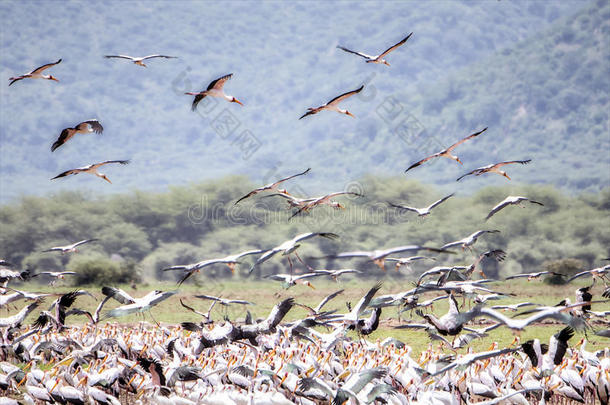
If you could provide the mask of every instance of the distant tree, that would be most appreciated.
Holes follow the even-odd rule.
[[[542,264],[542,269],[545,271],[550,271],[564,275],[566,277],[556,276],[547,277],[545,280],[545,283],[558,285],[561,284],[565,284],[566,278],[571,276],[583,270],[585,266],[583,262],[579,260],[570,258],[555,260],[551,261],[547,261]]]

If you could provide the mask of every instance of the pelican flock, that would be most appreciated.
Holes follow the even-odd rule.
[[[168,265],[159,271],[179,271],[179,286],[209,265],[224,264],[234,273],[238,264],[250,260],[248,275],[257,269],[263,278],[279,282],[284,289],[302,285],[315,289],[312,279],[366,276],[366,265],[372,263],[385,270],[385,261],[409,268],[426,260],[441,261],[445,254],[474,254],[466,265],[436,266],[417,273],[418,279],[401,292],[378,295],[387,285],[377,282],[360,293],[343,288],[327,296],[314,308],[287,296],[266,306],[263,318],[256,318],[248,311],[244,318],[216,317],[215,306],[253,308],[261,303],[212,293],[204,282],[191,297],[212,302],[206,314],[186,304],[180,290],[140,292],[137,298],[114,285],[104,285],[97,294],[89,290],[37,293],[14,289],[16,282],[26,285],[39,276],[47,276],[53,282],[77,272],[18,270],[12,256],[0,262],[0,404],[26,403],[97,404],[430,404],[493,404],[610,403],[610,349],[607,343],[594,352],[586,351],[586,338],[608,338],[608,312],[596,308],[610,300],[610,264],[568,276],[554,271],[524,272],[499,280],[487,278],[481,269],[486,259],[501,263],[508,254],[500,248],[477,253],[474,245],[482,235],[500,233],[500,229],[481,230],[439,248],[411,243],[387,249],[359,250],[333,254],[334,242],[325,247],[325,255],[317,260],[366,259],[361,268],[313,268],[296,253],[305,241],[341,238],[331,230],[304,232],[273,247],[251,247],[242,252],[189,264]],[[534,282],[545,275],[592,283],[576,288],[574,304],[567,297],[555,306],[538,305],[538,297],[527,297],[526,301],[491,306],[489,302],[518,296],[506,281],[520,279]],[[233,205],[263,192],[276,192],[265,197],[280,196],[295,210],[288,220],[322,205],[346,208],[332,198],[345,195],[363,197],[362,193],[342,191],[316,197],[297,197],[278,187],[287,181],[310,173],[310,168],[245,193]],[[432,342],[418,354],[408,343],[376,333],[382,324],[389,335],[395,330],[423,329]],[[206,96],[244,105],[223,90],[232,73],[212,81],[204,91],[185,93],[194,97],[192,109]],[[103,126],[95,118],[63,130],[50,149],[54,151],[79,133],[102,133]],[[199,322],[157,323],[152,313],[162,305],[205,319]],[[475,351],[473,343],[499,328],[516,336],[505,348],[494,342],[487,350]],[[363,90],[363,85],[304,113],[299,119],[328,110],[354,117],[338,104]],[[411,165],[406,172],[440,156],[462,163],[453,149],[487,131],[487,127]],[[60,173],[50,180],[81,173],[90,173],[111,183],[98,169],[108,164],[128,164],[129,160],[109,160]],[[336,47],[361,57],[368,63],[389,65],[385,57],[411,39],[412,33],[377,56]],[[496,173],[511,179],[500,167],[512,164],[529,164],[530,160],[503,161],[478,168],[458,177]],[[545,203],[518,196],[508,196],[488,212],[486,221],[509,205]],[[521,342],[521,334],[543,324],[555,331],[547,343],[535,338]],[[10,85],[25,78],[58,80],[42,72],[60,63],[62,59],[10,79]],[[452,197],[454,192],[421,209],[389,202],[390,206],[424,216]],[[275,274],[265,272],[269,260],[280,253],[288,259],[289,271]],[[52,247],[43,252],[75,253],[78,247],[99,239],[86,239],[69,245]],[[107,55],[145,67],[144,60],[176,57],[156,54],[142,57]],[[339,295],[356,301],[343,312],[335,306]],[[440,317],[431,311],[446,299],[448,310]],[[120,323],[128,315],[142,318],[140,323]],[[423,250],[434,256],[396,256]],[[403,321],[401,313],[415,312],[416,320]],[[585,335],[577,345],[570,343],[578,331]],[[305,308],[307,314],[295,315],[294,307]],[[477,266],[483,278],[474,279]],[[519,312],[510,318],[504,311]],[[144,322],[148,314],[155,324]],[[291,254],[300,262],[295,266]]]

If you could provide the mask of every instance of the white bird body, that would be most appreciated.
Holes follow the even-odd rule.
[[[60,251],[63,254],[78,252],[77,247],[87,243],[99,240],[94,238],[95,239],[88,239],[77,242],[69,245],[53,247],[43,251],[44,252]],[[58,272],[60,273],[53,272],[44,272],[38,274],[46,274],[53,275],[53,273],[59,274],[61,273],[66,274],[76,274],[72,272]]]
[[[199,102],[207,96],[213,97],[222,98],[229,102],[234,102],[239,104],[243,106],[243,104],[238,100],[235,97],[225,94],[223,88],[226,82],[231,78],[233,74],[231,73],[217,79],[213,81],[208,85],[207,89],[199,92],[187,92],[184,94],[196,96],[195,97],[192,104],[192,110],[195,111]]]
[[[439,205],[445,201],[453,196],[453,193],[440,199],[428,206],[423,208],[418,208],[390,203],[389,202],[390,206],[401,209],[411,211],[417,213],[419,217],[424,217],[430,214],[432,209]]]
[[[413,33],[410,33],[409,35],[380,54],[376,55],[370,55],[360,52],[353,51],[341,46],[337,46],[337,48],[342,50],[346,52],[354,54],[364,58],[366,63],[384,64],[387,66],[391,65],[383,58],[397,48],[402,45],[411,37]]]
[[[135,64],[143,67],[147,67],[143,62],[144,60],[156,58],[162,58],[169,59],[176,58],[178,57],[156,54],[152,54],[154,55],[150,55],[142,57],[134,57],[126,55],[105,55],[105,58],[117,58],[130,60]]]

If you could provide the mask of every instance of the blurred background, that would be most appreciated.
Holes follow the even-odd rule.
[[[347,2],[237,2],[1,2],[0,10],[5,17],[0,31],[1,77],[8,78],[62,57],[63,62],[51,69],[59,83],[34,80],[0,85],[0,256],[20,266],[48,270],[67,268],[88,275],[77,282],[101,282],[96,277],[161,278],[160,267],[212,258],[252,247],[269,248],[301,232],[320,230],[340,233],[339,242],[314,241],[302,247],[305,258],[346,250],[383,248],[414,243],[440,245],[484,228],[503,231],[478,242],[477,249],[502,248],[510,254],[502,270],[506,275],[561,263],[575,269],[596,266],[610,254],[610,165],[609,161],[610,3],[602,1]],[[346,200],[347,211],[325,209],[289,223],[284,202],[254,199],[232,209],[235,200],[253,188],[309,167],[312,172],[285,185],[297,195],[319,195],[348,188],[365,193],[365,198]],[[203,90],[211,80],[231,72],[235,74],[224,89],[246,105],[212,101],[191,112],[192,98],[183,92]],[[458,148],[463,167],[443,158],[403,174],[408,165],[486,126],[488,132]],[[62,171],[109,159],[131,159],[131,165],[103,168],[114,184],[86,175],[48,181]],[[298,121],[303,112],[364,83],[364,90],[343,104],[356,118],[326,112]],[[474,167],[512,159],[532,159],[531,165],[507,168],[512,182],[494,174],[455,182],[456,178]],[[101,120],[104,134],[78,135],[51,154],[50,147],[62,130],[92,117]],[[422,207],[451,191],[458,194],[424,220],[388,209],[386,201]],[[391,67],[369,63],[335,48],[339,45],[371,54],[379,53],[412,32],[411,40],[388,56]],[[510,193],[544,202],[545,207],[508,208],[484,224],[486,212]],[[45,248],[91,237],[101,238],[71,257],[39,252]],[[108,54],[148,55],[157,53],[179,57],[151,60],[144,69],[125,60],[102,58]],[[264,265],[263,273],[282,270],[284,261],[275,260]],[[471,253],[461,253],[446,262],[470,262]],[[378,270],[366,263],[353,262],[373,274]],[[231,276],[222,266],[217,276]],[[321,265],[348,266],[346,261]]]

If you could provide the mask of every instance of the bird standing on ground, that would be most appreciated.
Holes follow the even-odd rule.
[[[239,104],[243,106],[241,102],[234,97],[224,93],[223,88],[226,82],[231,78],[233,74],[231,73],[217,79],[213,81],[208,85],[207,89],[199,92],[187,92],[184,94],[196,96],[195,97],[192,104],[192,110],[195,111],[199,102],[207,96],[214,97],[223,98],[229,102],[234,102]]]
[[[360,92],[364,88],[364,84],[362,86],[355,90],[344,93],[334,98],[325,104],[316,108],[308,108],[308,111],[299,118],[299,120],[310,115],[314,115],[321,111],[325,110],[329,110],[339,112],[337,113],[345,114],[349,116],[354,117],[355,116],[345,109],[342,109],[337,105],[344,100]]]
[[[41,66],[26,74],[14,77],[9,78],[10,82],[9,86],[18,81],[24,79],[28,78],[35,79],[44,79],[56,81],[60,81],[51,75],[44,75],[42,72],[47,69],[60,63],[63,59],[59,59],[56,63],[49,63]]]
[[[346,52],[354,54],[364,58],[366,63],[370,63],[383,64],[390,66],[390,64],[383,58],[388,54],[402,45],[414,34],[410,33],[409,35],[394,45],[387,49],[379,55],[368,55],[363,53],[350,50],[342,46],[337,46],[337,48],[342,50]]]

